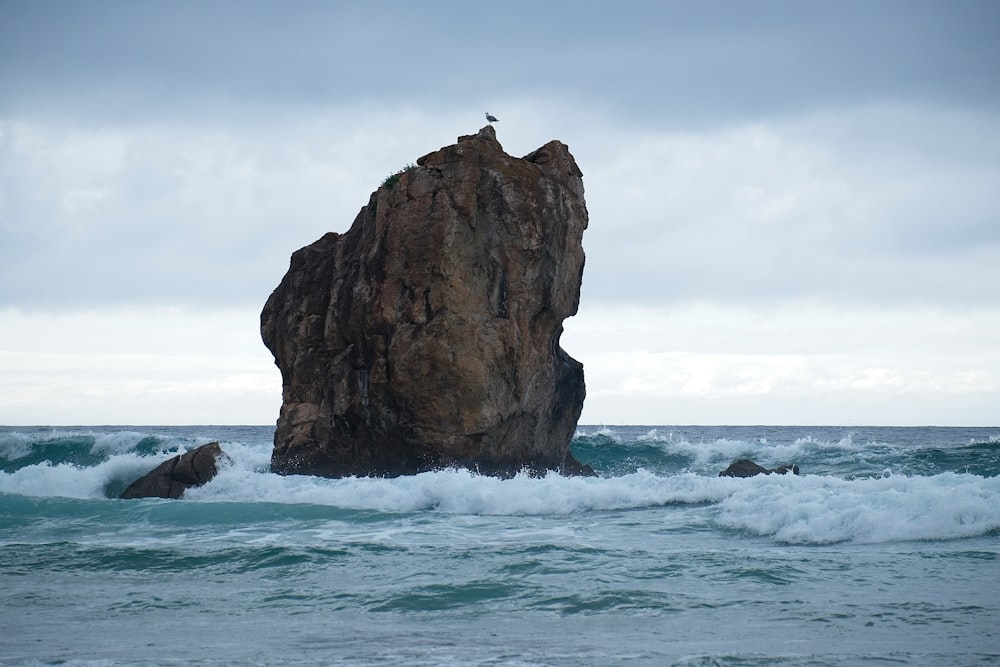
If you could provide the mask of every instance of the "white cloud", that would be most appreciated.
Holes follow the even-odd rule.
[[[783,423],[830,424],[861,423],[990,425],[1000,400],[1000,345],[993,334],[1000,325],[1000,310],[975,311],[842,309],[802,306],[761,310],[691,303],[668,309],[637,307],[592,308],[567,321],[562,347],[585,364],[588,392],[582,423]],[[272,423],[280,405],[280,377],[257,333],[257,309],[122,308],[48,314],[8,309],[0,312],[0,423],[90,424],[101,423]]]
[[[0,421],[273,421],[278,377],[257,335],[256,314],[286,269],[290,253],[329,231],[344,231],[383,176],[481,126],[487,109],[499,116],[498,134],[509,154],[523,155],[554,138],[567,142],[584,172],[591,218],[580,316],[568,321],[564,347],[586,364],[589,391],[584,420],[628,422],[763,422],[978,423],[996,422],[1000,243],[1000,122],[996,76],[996,7],[895,3],[861,7],[727,4],[725,11],[699,3],[638,3],[626,10],[583,4],[571,13],[538,2],[489,7],[490,20],[458,3],[363,8],[307,2],[299,10],[198,3],[140,5],[98,2],[52,11],[28,2],[0,20]],[[503,53],[503,57],[455,59],[429,78],[408,76],[441,43],[455,52]]]
[[[993,303],[1000,278],[1000,145],[1000,118],[961,110],[870,107],[812,116],[708,128],[695,132],[654,132],[617,125],[615,119],[574,110],[555,100],[524,98],[509,101],[498,129],[508,153],[521,156],[554,137],[567,141],[584,171],[592,222],[585,238],[588,260],[584,301],[665,303],[695,298],[734,302],[807,298],[859,303]],[[344,231],[384,175],[478,127],[482,111],[464,108],[440,115],[422,109],[329,108],[230,125],[190,123],[121,125],[113,129],[22,121],[0,122],[1,303],[23,306],[112,302],[260,302],[281,277],[290,253],[330,230]]]
[[[304,117],[282,118],[257,126],[124,125],[114,128],[0,120],[0,285],[0,304],[29,308],[98,306],[107,303],[171,304],[186,303],[262,304],[287,267],[289,254],[331,230],[345,231],[383,177],[436,146],[426,147],[426,127],[404,112],[391,120],[409,139],[402,149],[393,132],[385,132],[389,114],[355,110],[350,117],[333,110]]]
[[[562,345],[573,356],[584,361],[588,390],[582,423],[628,423],[843,424],[848,423],[972,425],[994,425],[996,405],[1000,405],[1000,345],[993,334],[1000,325],[1000,309],[968,311],[933,309],[847,309],[798,305],[760,310],[712,305],[692,304],[657,310],[640,307],[593,308],[567,321]]]
[[[555,137],[567,142],[583,170],[592,222],[583,241],[588,254],[580,316],[567,321],[564,348],[586,364],[589,394],[583,421],[650,423],[844,422],[981,424],[994,420],[1000,366],[995,339],[1000,279],[1000,192],[1000,120],[991,115],[947,108],[864,107],[819,115],[707,127],[685,132],[629,127],[553,99],[521,97],[496,107],[500,140],[509,153],[521,156]],[[5,305],[0,348],[1,421],[271,422],[280,402],[277,374],[257,334],[256,314],[286,268],[290,253],[330,230],[344,231],[384,175],[480,126],[482,110],[458,107],[440,115],[418,108],[382,109],[357,106],[222,123],[156,122],[107,126],[11,120],[0,123],[0,306]],[[243,340],[235,349],[216,340]]]
[[[257,311],[235,309],[121,308],[51,313],[25,312],[9,309],[0,311],[0,424],[171,424],[216,423],[265,424],[275,421],[280,403],[280,377],[257,332]]]
[[[593,224],[588,233],[588,270],[585,300],[646,302],[706,299],[735,303],[810,298],[839,302],[889,305],[901,302],[995,304],[1000,275],[1000,191],[1000,143],[989,138],[1000,134],[1000,117],[947,108],[925,109],[873,107],[682,134],[623,133],[615,137],[617,152],[583,166]]]

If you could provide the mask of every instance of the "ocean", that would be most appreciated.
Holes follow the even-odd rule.
[[[268,472],[273,426],[0,427],[0,665],[595,665],[717,666],[1000,665],[1000,428],[580,426],[572,445],[576,457],[600,473],[591,478],[517,476],[506,481],[452,469],[396,479],[283,477]],[[116,500],[127,484],[172,455],[216,439],[230,457],[214,480],[177,500]],[[718,478],[730,462],[746,456],[768,467],[796,462],[802,475]]]

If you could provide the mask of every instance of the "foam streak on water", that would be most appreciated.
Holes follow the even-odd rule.
[[[0,428],[0,664],[268,664],[719,665],[992,664],[1000,655],[1000,429],[860,429],[777,427],[581,427],[574,441],[574,453],[601,473],[597,478],[517,477],[505,481],[451,469],[396,479],[283,477],[269,473],[270,427]],[[130,481],[171,455],[217,439],[232,459],[209,485],[189,491],[181,501],[113,499]],[[717,472],[738,457],[750,457],[769,467],[796,462],[804,475],[720,479]]]

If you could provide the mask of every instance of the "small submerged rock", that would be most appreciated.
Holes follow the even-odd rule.
[[[217,462],[220,457],[226,457],[218,442],[211,442],[165,461],[151,471],[128,486],[120,496],[121,499],[149,498],[162,498],[179,499],[187,488],[203,485],[215,477],[218,471]]]
[[[731,464],[726,470],[720,472],[718,476],[731,477],[750,477],[762,474],[784,474],[791,473],[797,475],[799,474],[799,467],[795,464],[787,465],[783,465],[773,469],[768,469],[760,465],[749,459],[740,459]]]

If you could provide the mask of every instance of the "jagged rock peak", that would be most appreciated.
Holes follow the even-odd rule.
[[[459,137],[457,143],[426,155],[373,193],[346,234],[331,233],[293,254],[289,270],[260,314],[262,336],[283,376],[283,401],[276,429],[271,468],[280,473],[304,473],[331,476],[408,474],[448,466],[462,466],[492,474],[510,475],[520,470],[587,472],[568,452],[585,395],[582,366],[559,347],[563,320],[577,311],[584,261],[582,235],[588,224],[581,173],[566,145],[554,140],[521,159],[505,154],[489,124],[474,135]]]

